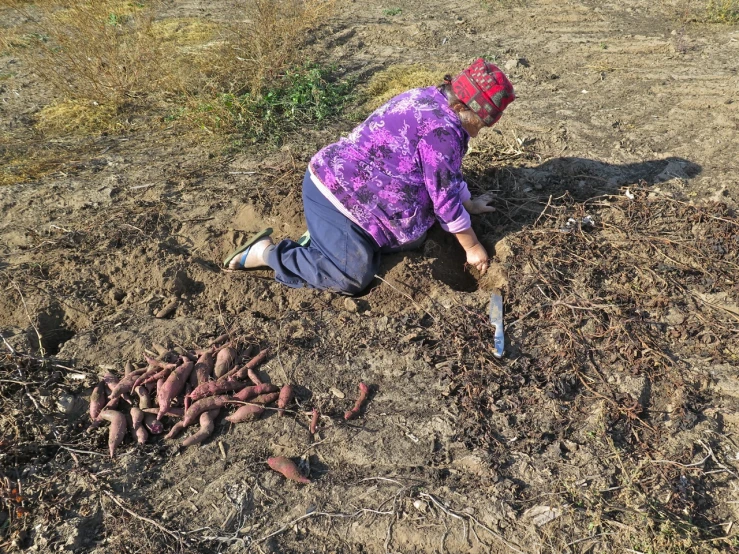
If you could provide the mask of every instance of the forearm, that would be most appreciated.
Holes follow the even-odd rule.
[[[467,229],[454,234],[456,238],[465,251],[466,251],[478,245],[479,245],[479,241],[475,233],[471,227]]]

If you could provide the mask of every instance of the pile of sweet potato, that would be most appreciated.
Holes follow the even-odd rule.
[[[259,417],[271,403],[276,402],[280,416],[292,400],[292,386],[287,384],[280,388],[268,383],[262,383],[256,371],[257,366],[267,358],[268,350],[260,350],[250,359],[251,347],[239,353],[230,343],[218,347],[218,339],[207,348],[193,351],[173,350],[157,347],[158,357],[145,356],[145,367],[138,368],[128,362],[123,376],[119,378],[110,373],[104,375],[91,394],[90,413],[93,429],[105,421],[110,422],[109,449],[111,458],[129,430],[140,445],[146,442],[150,434],[161,434],[171,418],[177,420],[165,438],[172,439],[188,426],[198,422],[201,428],[182,442],[183,447],[201,443],[212,434],[216,418],[223,407],[236,406],[237,410],[225,419],[233,423],[251,421]]]
[[[145,366],[138,368],[127,362],[123,376],[119,378],[111,373],[104,374],[91,394],[90,403],[91,429],[96,428],[105,421],[109,422],[109,453],[114,458],[116,448],[120,445],[129,431],[139,444],[146,443],[150,434],[161,434],[171,421],[175,421],[164,439],[174,439],[187,427],[199,422],[199,430],[184,439],[181,444],[185,447],[202,443],[213,433],[216,419],[222,409],[232,407],[236,409],[224,419],[234,424],[256,420],[268,409],[275,409],[280,417],[293,400],[293,387],[289,383],[279,387],[262,381],[256,369],[268,356],[268,350],[248,347],[240,352],[229,342],[219,345],[229,337],[223,336],[215,340],[206,348],[198,350],[168,349],[155,344],[156,356],[145,355]],[[288,459],[272,458],[269,465],[287,477],[297,480],[298,475]],[[360,382],[360,396],[353,408],[344,414],[344,419],[349,420],[358,415],[370,389]],[[315,408],[311,414],[310,432],[315,433],[320,416]],[[276,408],[269,407],[276,402]]]

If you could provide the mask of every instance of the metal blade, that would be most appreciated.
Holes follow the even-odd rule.
[[[495,289],[490,299],[489,313],[490,323],[495,327],[494,342],[495,350],[494,355],[499,358],[503,357],[505,346],[503,319],[503,303],[502,296],[499,290]]]

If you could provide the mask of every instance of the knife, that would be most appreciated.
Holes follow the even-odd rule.
[[[495,326],[494,343],[495,350],[494,355],[498,358],[502,358],[504,353],[505,345],[503,321],[503,302],[501,293],[498,289],[494,289],[493,293],[490,300],[489,311],[489,317],[491,325]]]

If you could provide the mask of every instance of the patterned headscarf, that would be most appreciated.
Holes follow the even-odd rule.
[[[481,118],[487,126],[491,126],[497,122],[505,109],[515,98],[513,87],[508,79],[497,66],[487,62],[479,57],[473,64],[451,80],[452,89],[458,98]]]

